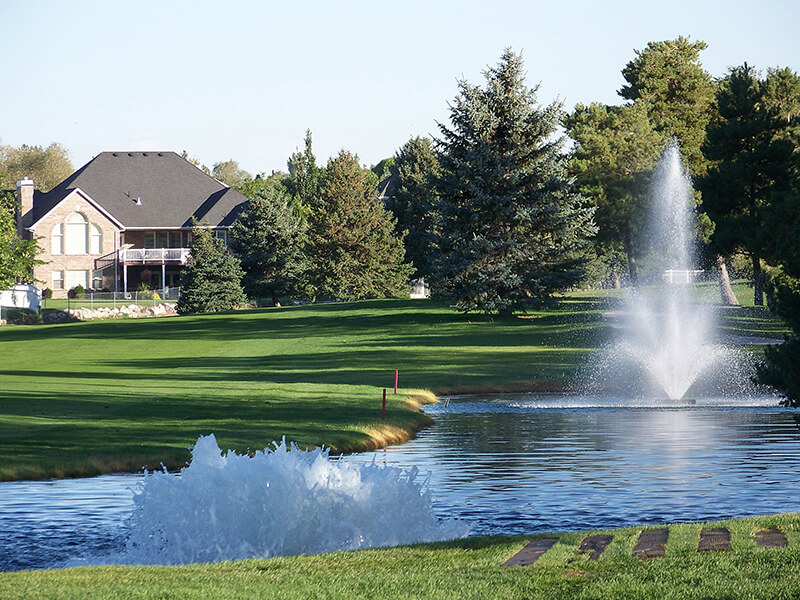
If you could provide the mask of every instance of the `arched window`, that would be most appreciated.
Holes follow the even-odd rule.
[[[89,249],[91,254],[102,254],[102,232],[98,226],[91,223],[89,228],[90,234],[90,245]]]
[[[65,247],[65,254],[88,254],[88,219],[82,214],[77,212],[73,212],[66,218]]]
[[[59,223],[54,226],[51,235],[51,254],[63,254],[64,247],[63,244],[63,239],[64,235],[63,224]]]

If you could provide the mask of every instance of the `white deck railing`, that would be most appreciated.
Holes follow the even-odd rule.
[[[142,264],[151,263],[177,263],[184,264],[187,262],[190,252],[188,248],[164,248],[142,249],[129,248],[129,249],[119,249],[119,260],[123,263],[138,263]]]

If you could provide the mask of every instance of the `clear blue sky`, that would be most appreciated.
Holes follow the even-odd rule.
[[[448,104],[456,95],[458,78],[481,84],[485,67],[496,64],[505,46],[523,52],[530,86],[540,82],[539,99],[543,104],[561,98],[569,111],[579,102],[622,103],[616,92],[623,83],[620,71],[649,42],[686,36],[709,43],[700,60],[713,76],[722,76],[728,67],[747,62],[761,69],[783,65],[800,72],[800,3],[796,0],[681,0],[659,3],[605,0],[539,1],[327,1],[83,0],[0,0],[0,43],[5,89],[0,100],[0,142],[14,146],[64,144],[77,168],[104,150],[184,150],[207,165],[231,158],[252,173],[285,169],[287,157],[301,145],[305,130],[311,128],[318,162],[323,163],[342,148],[355,152],[369,166],[392,154],[412,136],[437,134],[436,122],[448,122]]]

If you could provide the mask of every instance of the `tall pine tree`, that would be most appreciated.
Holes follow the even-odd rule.
[[[566,157],[562,152],[563,138],[557,137],[562,111],[559,102],[542,108],[536,102],[536,89],[525,86],[522,58],[507,48],[496,67],[485,71],[486,87],[482,88],[460,81],[460,92],[450,109],[451,128],[440,124],[443,139],[439,140],[441,173],[435,180],[439,223],[438,256],[433,283],[435,292],[451,300],[458,310],[506,314],[523,309],[530,301],[570,287],[580,281],[588,238],[596,232],[592,217],[594,211],[576,191],[566,172]]]
[[[397,235],[407,232],[405,238],[406,259],[415,266],[414,278],[429,276],[431,270],[434,202],[432,196],[431,179],[438,173],[438,158],[432,146],[431,138],[416,137],[411,139],[397,152],[391,171],[394,184],[391,190],[391,196],[385,203],[397,220]]]
[[[644,50],[635,50],[636,58],[628,63],[622,72],[627,84],[618,91],[621,96],[645,107],[653,129],[667,137],[676,137],[692,175],[697,176],[705,172],[706,160],[701,151],[701,146],[705,138],[705,129],[712,116],[715,88],[710,76],[703,68],[699,60],[699,53],[708,47],[704,41],[692,41],[680,36],[677,40],[650,42]]]
[[[221,240],[214,237],[208,227],[200,227],[195,222],[192,233],[192,241],[190,245],[190,258],[181,276],[181,294],[176,307],[178,313],[182,314],[226,311],[245,304],[246,298],[241,286],[242,272],[238,258],[229,253]]]
[[[783,125],[780,114],[764,103],[765,86],[754,69],[746,64],[730,69],[729,75],[721,82],[717,96],[718,116],[708,127],[703,152],[712,163],[705,177],[701,180],[704,208],[716,225],[712,240],[724,255],[738,250],[747,252],[751,256],[754,285],[754,304],[763,305],[763,283],[761,262],[767,240],[763,226],[764,212],[768,210],[771,194],[789,188],[793,145],[789,139],[780,139],[779,134]]]
[[[311,261],[312,281],[318,296],[347,300],[408,296],[407,283],[413,267],[405,263],[402,239],[395,234],[395,222],[390,212],[384,208],[376,196],[376,190],[359,164],[356,156],[342,150],[339,155],[329,161],[319,195],[318,206],[309,217],[309,254]]]
[[[259,179],[248,187],[250,202],[247,207],[237,218],[230,231],[230,247],[239,256],[244,274],[242,282],[246,293],[250,298],[256,299],[270,297],[274,306],[280,306],[280,297],[301,295],[306,267],[306,260],[303,248],[305,240],[305,227],[292,208],[291,199],[279,177],[274,176],[264,179]]]

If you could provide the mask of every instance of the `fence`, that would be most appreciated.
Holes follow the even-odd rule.
[[[82,298],[50,299],[43,299],[42,304],[43,309],[68,310],[78,308],[89,308],[94,310],[95,308],[125,306],[133,304],[143,306],[149,306],[164,303],[175,303],[180,296],[180,287],[167,288],[165,295],[163,290],[153,291],[107,292],[86,292]]]

